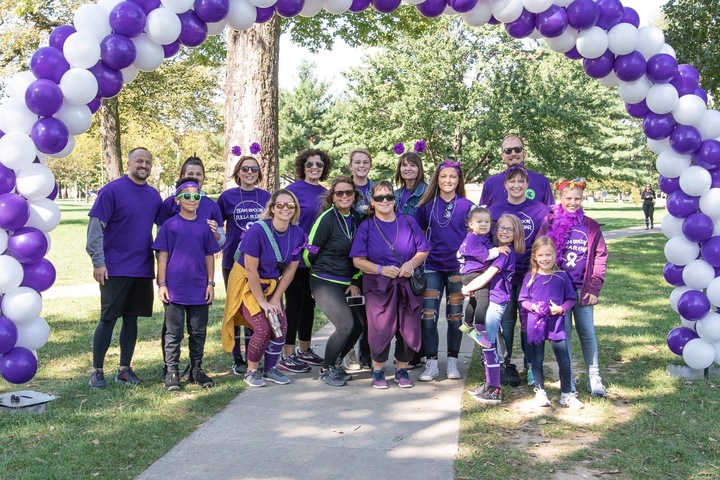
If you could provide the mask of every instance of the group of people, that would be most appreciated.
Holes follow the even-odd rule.
[[[287,373],[304,373],[319,366],[318,382],[339,388],[353,379],[350,366],[370,368],[373,388],[388,389],[386,366],[394,340],[394,382],[403,389],[414,386],[409,370],[425,365],[417,380],[429,382],[441,377],[438,325],[441,301],[446,301],[447,349],[444,367],[446,379],[461,379],[457,361],[464,330],[472,329],[483,353],[486,381],[469,391],[479,402],[501,403],[503,383],[518,386],[521,380],[511,358],[518,317],[525,375],[539,406],[550,406],[544,386],[544,344],[549,341],[560,367],[561,405],[580,409],[571,364],[570,332],[574,320],[585,360],[588,393],[604,397],[593,314],[604,279],[607,250],[598,223],[585,216],[581,206],[584,181],[559,179],[552,188],[545,176],[524,168],[525,146],[519,135],[504,137],[500,154],[508,169],[486,180],[478,207],[466,197],[462,166],[448,159],[437,166],[426,183],[420,154],[410,151],[399,156],[394,181],[369,181],[373,156],[365,149],[351,151],[347,165],[350,175],[339,175],[324,186],[334,162],[323,150],[309,149],[295,157],[295,183],[271,193],[257,187],[262,178],[259,158],[241,155],[232,175],[238,187],[224,191],[216,204],[203,194],[204,167],[194,156],[183,165],[175,194],[162,203],[157,192],[146,184],[153,158],[145,148],[132,150],[128,159],[128,174],[103,188],[89,214],[88,246],[101,292],[102,314],[94,336],[91,387],[105,387],[103,363],[116,320],[122,315],[120,366],[114,381],[133,384],[141,381],[130,367],[137,331],[137,317],[152,313],[153,250],[158,262],[158,297],[166,305],[163,330],[164,384],[169,391],[181,388],[181,378],[207,387],[213,383],[201,368],[209,304],[214,300],[214,254],[222,249],[222,268],[227,294],[221,333],[223,349],[233,354],[232,371],[252,387],[290,383]],[[335,327],[322,358],[311,346],[316,305]],[[180,374],[180,344],[187,323],[191,361]],[[418,287],[418,270],[424,271],[424,288]],[[151,232],[154,222],[160,227],[154,243]]]

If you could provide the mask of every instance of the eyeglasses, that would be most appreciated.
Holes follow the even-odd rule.
[[[251,173],[256,173],[259,171],[259,167],[255,166],[242,166],[241,168],[242,172],[246,173],[253,172]]]
[[[514,233],[515,231],[516,230],[512,227],[498,226],[497,229],[500,232],[510,233]]]
[[[198,193],[181,193],[176,196],[176,198],[190,201],[188,200],[200,201],[202,196],[202,194]]]
[[[523,152],[524,148],[523,146],[516,146],[514,147],[504,148],[503,151],[506,155],[508,155],[512,153],[514,151],[515,153],[519,153]]]
[[[346,190],[342,191],[334,191],[334,195],[337,197],[350,197],[354,196],[355,192],[354,190]]]
[[[304,164],[305,168],[311,168],[315,166],[315,167],[319,168],[323,168],[324,166],[324,162],[320,161],[316,161],[314,162],[312,161],[308,161]]]
[[[286,208],[290,210],[292,210],[296,209],[296,204],[293,202],[276,202],[274,206],[281,210],[285,209]]]
[[[376,202],[381,203],[384,201],[391,202],[395,200],[395,198],[394,194],[387,194],[385,195],[377,195],[372,197],[372,199]]]
[[[451,201],[446,204],[445,210],[443,214],[443,219],[447,219],[451,218],[454,205]]]

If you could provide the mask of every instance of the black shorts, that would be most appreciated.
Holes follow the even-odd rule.
[[[100,323],[111,322],[122,316],[139,316],[148,317],[152,316],[154,295],[152,282],[152,278],[142,278],[118,276],[105,279],[105,286],[100,286],[101,298],[101,308]]]

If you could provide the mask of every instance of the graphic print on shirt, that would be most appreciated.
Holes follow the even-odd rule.
[[[513,213],[520,219],[521,224],[522,224],[525,235],[524,236],[525,241],[528,242],[531,237],[535,231],[536,227],[533,218],[526,213],[518,211]]]
[[[253,200],[244,200],[235,206],[232,216],[233,220],[238,228],[239,228],[244,232],[248,230],[264,211],[264,207],[255,201]]]
[[[572,229],[563,252],[563,257],[562,261],[564,270],[571,270],[577,268],[580,263],[584,263],[586,257],[588,246],[588,237],[585,231],[578,229]]]

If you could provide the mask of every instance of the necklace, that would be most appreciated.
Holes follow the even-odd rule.
[[[396,234],[394,242],[390,243],[389,239],[387,237],[381,229],[378,224],[374,215],[373,220],[376,228],[389,248],[390,250],[394,252],[395,248],[394,248],[397,243],[399,239],[399,228],[397,220],[397,217],[393,220],[396,228]]]
[[[258,189],[257,188],[253,188],[252,192],[254,193],[255,203],[255,204],[259,205],[258,193]],[[237,187],[240,188],[241,196],[241,201],[245,202],[244,193],[248,193],[250,192],[242,189],[243,188]]]
[[[270,225],[272,230],[275,235],[280,238],[285,237],[288,233],[290,228],[288,227],[282,234],[276,229],[271,220]]]
[[[437,211],[436,207],[437,199],[439,195],[436,195],[433,202],[432,217],[440,228],[444,228],[449,225],[452,220],[456,207],[457,193],[450,202],[446,202],[445,210],[441,218]]]
[[[338,214],[338,208],[333,208],[337,220],[343,233],[351,242],[354,237],[356,231],[356,227],[351,213],[350,216],[350,227],[344,218],[341,218],[341,215]]]

